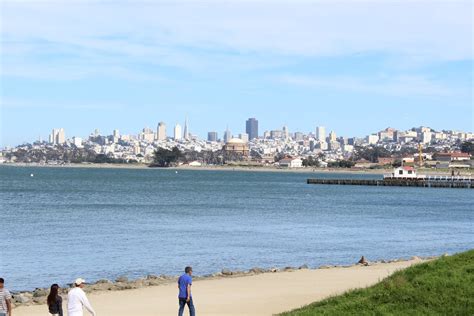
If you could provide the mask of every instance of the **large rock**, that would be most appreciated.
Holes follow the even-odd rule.
[[[309,269],[309,266],[306,264],[302,265],[297,269],[303,270],[301,269]]]
[[[119,277],[114,281],[124,283],[128,282],[128,278],[125,276],[121,276]]]
[[[33,297],[37,298],[47,296],[49,293],[49,291],[45,289],[38,288],[33,291]]]
[[[253,267],[255,268],[251,268],[249,271],[250,273],[261,274],[259,273],[264,273],[265,271],[264,269],[257,267]]]
[[[227,269],[222,269],[221,273],[223,274],[221,275],[228,276],[229,276],[233,274],[233,272],[231,270]]]
[[[32,295],[29,293],[21,293],[14,295],[14,302],[15,302],[19,304],[24,304],[29,303],[32,299]]]
[[[96,284],[111,284],[112,282],[110,280],[106,279],[101,279],[97,281]]]

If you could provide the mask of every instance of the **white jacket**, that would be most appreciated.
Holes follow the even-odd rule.
[[[87,309],[92,316],[95,316],[96,314],[87,298],[85,293],[80,287],[75,287],[69,291],[68,296],[68,305],[67,307],[69,316],[83,316],[83,307]]]

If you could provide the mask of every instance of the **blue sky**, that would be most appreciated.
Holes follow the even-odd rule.
[[[159,121],[166,121],[170,135],[171,127],[189,117],[191,131],[205,138],[207,131],[216,130],[221,136],[227,125],[235,135],[244,131],[247,117],[258,117],[261,132],[287,125],[290,131],[310,132],[319,124],[343,136],[362,136],[390,126],[402,129],[422,125],[440,129],[473,130],[473,5],[471,1],[230,1],[57,1],[25,2],[1,1],[1,145],[15,145],[47,136],[52,128],[65,127],[67,136],[86,136],[97,127],[105,135],[117,128],[123,133],[136,133],[146,126],[155,128]]]

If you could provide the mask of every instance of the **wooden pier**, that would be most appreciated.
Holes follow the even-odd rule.
[[[465,179],[454,177],[444,177],[439,179],[432,179],[428,178],[424,179],[393,179],[395,178],[387,179],[332,179],[314,178],[306,180],[308,184],[316,184],[339,185],[355,185],[378,186],[391,186],[414,187],[422,187],[445,188],[474,188],[474,179]]]

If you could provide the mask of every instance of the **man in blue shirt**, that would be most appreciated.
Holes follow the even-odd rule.
[[[192,278],[192,267],[185,267],[185,274],[181,275],[178,280],[178,285],[179,293],[178,297],[179,301],[179,309],[178,316],[182,316],[184,311],[185,306],[187,303],[189,310],[190,316],[195,316],[195,309],[193,303],[191,292]]]

